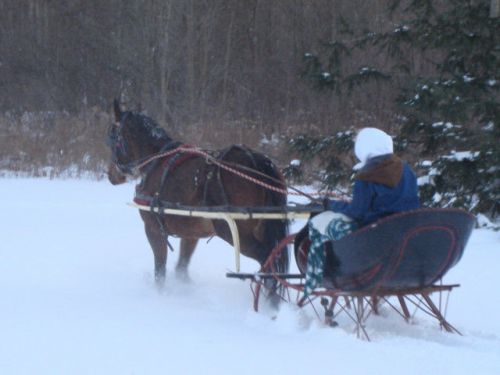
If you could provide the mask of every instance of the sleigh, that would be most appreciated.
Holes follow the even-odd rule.
[[[325,245],[326,258],[323,284],[308,297],[304,297],[304,280],[310,241],[305,228],[300,232],[285,239],[274,249],[261,273],[255,274],[229,273],[227,277],[251,278],[254,297],[254,308],[258,310],[261,292],[265,287],[265,280],[270,277],[275,278],[284,290],[285,299],[295,302],[302,307],[320,302],[323,310],[325,324],[336,325],[335,320],[340,314],[345,314],[354,322],[357,335],[370,340],[365,326],[369,316],[378,314],[382,305],[387,305],[409,322],[417,311],[421,311],[436,319],[445,331],[461,333],[445,319],[448,295],[459,284],[442,284],[443,276],[461,259],[476,218],[464,211],[455,209],[432,209],[428,208],[392,215],[360,229],[338,240]],[[273,258],[279,256],[293,242],[295,258],[299,274],[279,274],[272,269]]]

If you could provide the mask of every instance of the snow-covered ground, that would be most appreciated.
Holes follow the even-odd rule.
[[[124,205],[132,199],[133,185],[114,187],[104,181],[74,180],[58,181],[7,178],[0,180],[0,374],[202,374],[206,375],[281,374],[479,374],[500,374],[500,295],[499,291],[500,233],[487,230],[475,230],[462,260],[445,278],[445,282],[462,284],[451,296],[447,318],[463,333],[463,337],[441,331],[435,322],[421,313],[410,326],[388,309],[383,309],[380,317],[369,318],[368,327],[372,342],[357,339],[350,321],[339,319],[340,327],[328,328],[319,323],[311,311],[284,304],[276,315],[269,309],[257,314],[252,309],[251,293],[247,283],[224,278],[226,271],[234,269],[233,249],[218,239],[200,242],[190,269],[192,281],[189,285],[176,280],[172,271],[178,253],[170,253],[168,285],[162,295],[154,288],[152,273],[152,255],[136,210]],[[242,270],[255,271],[258,264],[242,258]]]

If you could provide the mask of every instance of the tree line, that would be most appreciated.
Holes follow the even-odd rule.
[[[301,77],[304,55],[321,48],[324,43],[335,38],[343,27],[339,19],[344,18],[352,26],[380,29],[392,23],[386,10],[388,1],[369,2],[362,0],[254,0],[244,1],[210,0],[149,0],[124,2],[115,0],[75,0],[64,2],[45,0],[5,0],[0,3],[0,111],[67,111],[77,113],[95,106],[107,111],[113,98],[119,95],[130,106],[146,109],[160,121],[176,128],[194,123],[251,121],[267,132],[279,131],[284,132],[291,126],[314,126],[322,129],[337,128],[376,115],[385,120],[383,112],[389,112],[387,105],[375,89],[349,101],[340,101],[331,94],[320,93],[310,87]]]

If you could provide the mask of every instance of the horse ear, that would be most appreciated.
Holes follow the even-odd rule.
[[[115,120],[116,122],[120,122],[121,118],[121,111],[119,101],[116,97],[113,102],[114,112],[115,116]]]

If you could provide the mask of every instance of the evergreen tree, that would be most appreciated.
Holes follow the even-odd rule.
[[[398,12],[408,18],[389,31],[381,33],[344,29],[343,39],[326,44],[326,54],[320,55],[308,53],[304,56],[305,63],[304,76],[321,89],[333,89],[339,95],[348,95],[354,89],[375,80],[389,84],[398,93],[396,103],[396,121],[398,126],[397,147],[410,160],[420,159],[416,166],[423,177],[419,178],[421,199],[425,206],[459,207],[496,217],[499,213],[500,187],[500,150],[498,146],[500,119],[499,89],[500,85],[500,19],[490,17],[490,0],[450,1],[415,0],[407,1],[396,0],[391,3],[390,10],[394,15]],[[353,71],[343,66],[355,50],[370,50],[372,55],[383,55],[391,63],[384,69],[366,64]],[[315,147],[304,148],[304,143],[315,143],[311,137],[292,139],[292,149],[311,155],[320,155],[320,163],[327,166],[329,162],[321,157],[328,154]],[[415,69],[411,55],[427,62],[424,69]],[[322,178],[324,184],[337,183],[338,179]],[[343,25],[349,24],[341,19]]]

